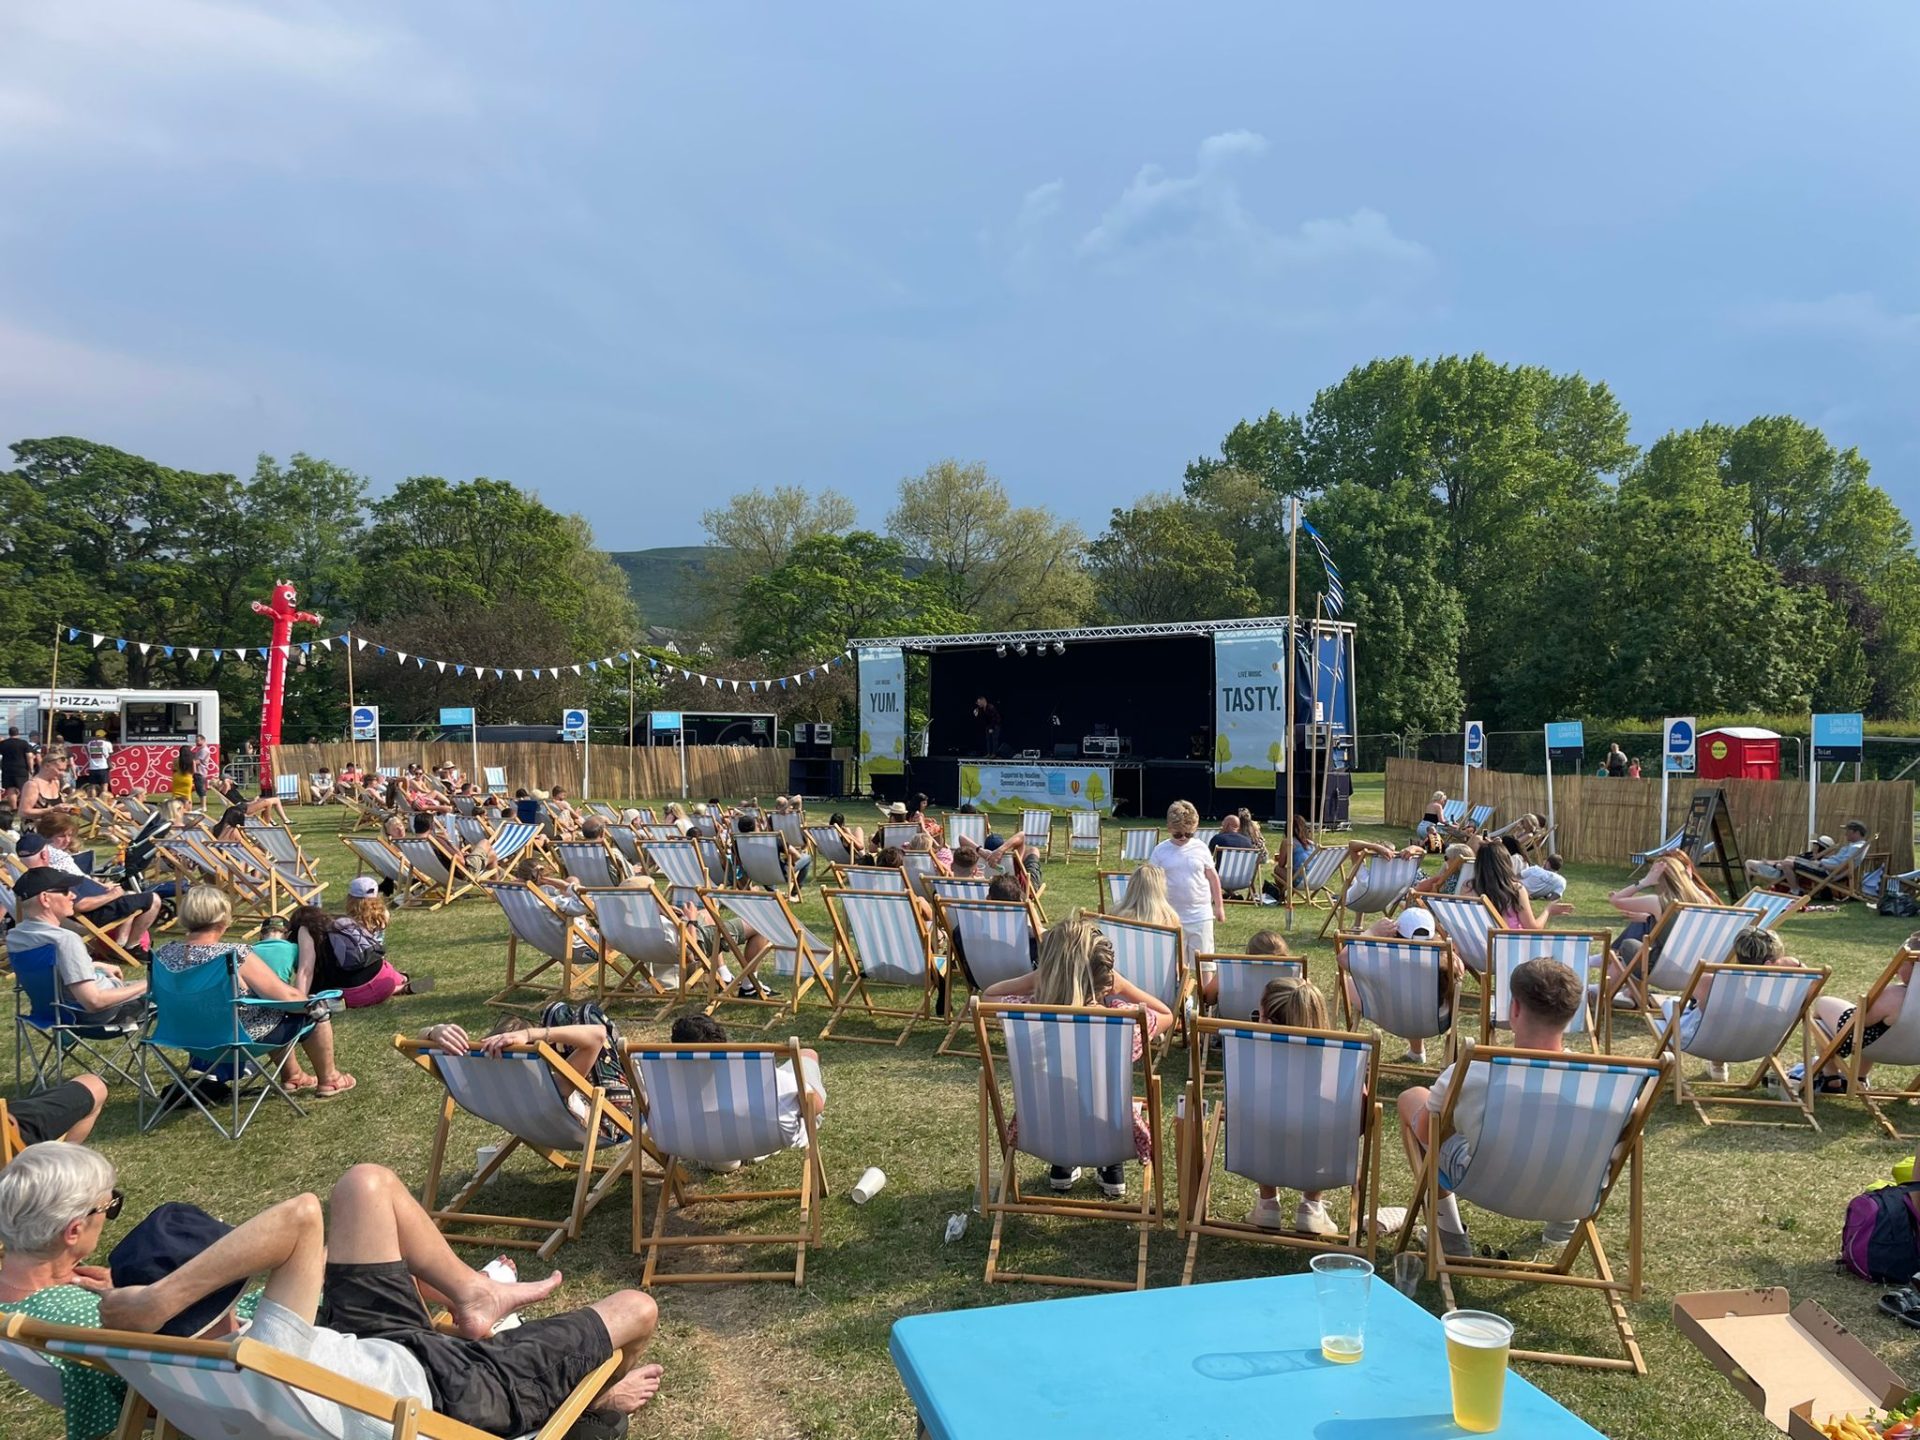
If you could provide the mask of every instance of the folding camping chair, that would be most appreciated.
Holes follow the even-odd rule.
[[[1053,813],[1048,810],[1025,809],[1022,813],[1022,828],[1027,852],[1039,855],[1044,858],[1052,858]]]
[[[1411,1248],[1420,1216],[1436,1212],[1444,1187],[1461,1199],[1514,1219],[1577,1223],[1573,1237],[1552,1261],[1519,1261],[1496,1255],[1449,1256],[1430,1234],[1426,1248],[1427,1278],[1440,1281],[1445,1309],[1457,1308],[1452,1283],[1456,1276],[1599,1290],[1607,1303],[1626,1358],[1597,1357],[1514,1349],[1514,1358],[1646,1374],[1646,1367],[1623,1301],[1640,1299],[1642,1287],[1642,1132],[1672,1060],[1613,1056],[1588,1058],[1556,1053],[1467,1045],[1462,1054],[1445,1105],[1431,1128],[1429,1148],[1416,1166],[1420,1181],[1396,1244],[1396,1252]],[[1483,1126],[1464,1173],[1441,1176],[1440,1167],[1469,1065],[1483,1065],[1487,1078]],[[1615,1278],[1594,1223],[1624,1170],[1629,1174],[1628,1271],[1625,1281]],[[1571,1273],[1583,1248],[1591,1252],[1594,1277]]]
[[[785,850],[785,840],[774,832],[754,832],[734,836],[734,851],[736,859],[747,881],[789,898],[798,898],[800,891],[799,867],[789,863]]]
[[[818,1037],[901,1046],[918,1023],[933,1014],[944,983],[946,957],[936,957],[916,909],[912,894],[829,888],[823,895],[838,942],[838,996],[830,1018]],[[857,998],[869,1020],[897,1019],[906,1021],[897,1036],[862,1036],[833,1033]],[[868,988],[869,983],[921,989],[919,1004],[911,1009],[875,1005]]]
[[[611,853],[607,845],[599,841],[579,841],[575,842],[558,842],[554,847],[554,851],[565,873],[585,886],[605,889],[617,887],[618,881],[614,875],[610,861]]]
[[[762,891],[717,888],[701,891],[701,898],[713,916],[719,941],[736,958],[738,983],[731,992],[721,988],[706,1007],[709,1014],[723,1004],[760,1006],[771,1011],[767,1027],[776,1023],[782,1010],[797,1018],[801,999],[817,984],[831,1007],[836,1001],[831,944],[820,939],[797,919],[784,895]],[[770,949],[749,963],[742,948],[729,936],[722,911],[730,911],[748,931],[763,937]],[[773,974],[791,980],[790,995],[784,1000],[766,995],[767,986],[758,973],[771,960]],[[760,993],[744,997],[737,992],[750,980]]]
[[[15,1088],[33,1094],[63,1083],[68,1056],[76,1056],[85,1070],[109,1072],[138,1087],[143,1084],[138,1052],[144,1015],[128,1016],[104,1024],[90,1018],[88,1012],[65,1002],[55,967],[57,951],[53,942],[31,943],[17,929],[9,933],[7,958],[15,980]],[[31,1067],[31,1081],[24,1076],[24,1067]]]
[[[1137,1201],[1054,1196],[1028,1200],[1019,1188],[1018,1157],[1026,1154],[1054,1167],[1103,1167],[1137,1160],[1133,1052],[1147,1053],[1148,1029],[1145,1011],[988,1003],[976,1007],[974,1025],[981,1060],[979,1157],[981,1210],[993,1220],[984,1281],[1024,1281],[1107,1290],[1145,1289],[1149,1236],[1164,1214],[1159,1078],[1149,1068],[1145,1074],[1144,1116],[1150,1139]],[[1137,1256],[1133,1282],[1018,1272],[999,1268],[1005,1221],[1012,1214],[1120,1221],[1139,1229]],[[998,1076],[989,1035],[997,1023],[1005,1041],[1007,1074],[1012,1094],[1011,1114]],[[996,1155],[999,1167],[997,1184],[992,1173]]]
[[[1161,839],[1161,831],[1156,828],[1127,828],[1122,835],[1121,862],[1141,863],[1149,860],[1154,849]]]
[[[564,914],[540,887],[517,882],[487,881],[480,884],[499,904],[509,924],[506,983],[503,989],[487,1000],[486,1004],[512,1010],[572,997],[587,966],[598,966],[599,942],[581,917]],[[519,970],[518,949],[524,943],[545,958],[524,973]],[[520,1002],[510,998],[523,989],[536,991],[536,1000]],[[535,983],[543,974],[558,967],[558,982]]]
[[[1488,935],[1502,924],[1502,918],[1485,897],[1435,894],[1421,896],[1422,906],[1429,910],[1441,935],[1448,940],[1460,961],[1476,979],[1485,976],[1488,957]]]
[[[597,996],[603,1005],[619,1000],[662,1002],[651,1019],[656,1021],[689,993],[689,983],[696,969],[710,976],[706,953],[682,916],[666,904],[656,889],[615,887],[583,887],[577,892],[591,917],[598,940]],[[663,973],[669,976],[671,988],[660,981]],[[629,963],[622,967],[614,957],[621,957]]]
[[[1109,913],[1123,903],[1132,871],[1103,871],[1098,873],[1098,901],[1100,910]]]
[[[945,835],[956,849],[963,840],[977,849],[985,847],[985,838],[988,831],[986,815],[953,813],[946,818]]]
[[[504,795],[508,793],[508,787],[503,767],[487,766],[482,769],[488,794]]]
[[[1681,996],[1664,1001],[1667,1022],[1655,1048],[1674,1053],[1673,1095],[1677,1106],[1691,1105],[1704,1124],[1762,1124],[1766,1121],[1711,1120],[1705,1108],[1707,1104],[1794,1111],[1817,1132],[1812,1083],[1795,1084],[1777,1058],[1796,1027],[1801,1031],[1801,1078],[1814,1075],[1813,1027],[1808,1013],[1831,970],[1825,967],[1787,967],[1722,963],[1696,966]],[[1718,1082],[1687,1077],[1684,1062],[1687,1057],[1731,1065],[1754,1063],[1756,1068],[1745,1082]],[[1706,977],[1711,977],[1710,992],[1699,1006],[1698,1028],[1692,1040],[1683,1044],[1679,1037],[1680,1019]],[[1775,1097],[1757,1093],[1770,1075],[1778,1088]]]
[[[1412,1061],[1411,1053],[1401,1061],[1383,1064],[1381,1069],[1397,1074],[1430,1075],[1449,1062],[1455,1047],[1458,1012],[1457,982],[1450,945],[1442,940],[1410,940],[1343,934],[1336,937],[1336,956],[1340,979],[1340,1001],[1344,1029],[1353,1032],[1359,1019],[1414,1045],[1438,1038],[1441,1042],[1438,1064]]]
[[[1697,965],[1721,963],[1730,957],[1735,938],[1742,930],[1755,926],[1762,916],[1756,910],[1704,905],[1670,905],[1637,953],[1632,965],[1623,968],[1621,977],[1604,982],[1600,1003],[1600,1019],[1605,1050],[1614,1051],[1612,1030],[1616,1009],[1639,1014],[1656,1040],[1666,1025],[1666,1015],[1653,1003],[1652,990],[1684,991]],[[1642,997],[1627,1007],[1618,1006],[1617,997],[1635,981]]]
[[[580,1238],[585,1220],[606,1197],[624,1168],[600,1150],[630,1148],[635,1137],[634,1121],[602,1089],[581,1076],[546,1042],[512,1046],[491,1055],[477,1052],[455,1055],[403,1035],[393,1036],[394,1049],[441,1082],[444,1091],[420,1203],[448,1242],[532,1250],[549,1260],[564,1242]],[[575,1178],[570,1210],[563,1221],[475,1212],[468,1208],[482,1186],[492,1180],[512,1154],[523,1147]],[[463,1112],[506,1133],[507,1140],[443,1208],[438,1198],[455,1113]],[[509,1237],[471,1233],[472,1229],[522,1232]]]
[[[1235,904],[1256,904],[1260,903],[1259,873],[1262,862],[1261,852],[1250,848],[1228,847],[1215,852],[1217,869],[1225,902]]]
[[[1847,1025],[1830,1037],[1824,1037],[1817,1059],[1803,1073],[1805,1087],[1815,1088],[1817,1076],[1830,1072],[1842,1074],[1847,1082],[1844,1095],[1858,1099],[1890,1139],[1913,1140],[1916,1136],[1901,1131],[1889,1118],[1885,1110],[1897,1101],[1913,1102],[1920,1097],[1920,1069],[1903,1088],[1867,1088],[1862,1082],[1862,1065],[1920,1067],[1920,986],[1912,983],[1913,967],[1920,953],[1903,948],[1894,955],[1857,1004]],[[1903,992],[1899,1008],[1877,1039],[1866,1040],[1866,1017],[1890,985],[1898,985]],[[1839,1052],[1850,1038],[1850,1053],[1842,1057]]]
[[[138,1124],[144,1134],[180,1107],[191,1103],[227,1141],[239,1140],[269,1096],[278,1096],[299,1116],[306,1112],[281,1082],[293,1049],[318,1023],[314,1013],[340,1002],[340,991],[324,991],[296,1001],[270,1001],[244,995],[239,978],[237,952],[231,951],[181,973],[157,965],[151,968],[149,993],[155,1006],[152,1024],[138,1045],[140,1068]],[[246,1012],[263,1010],[307,1018],[289,1041],[267,1046],[249,1038],[241,1019]],[[227,1125],[198,1090],[201,1080],[212,1075],[228,1086],[229,1119]],[[250,1078],[256,1079],[253,1100],[242,1115],[243,1098]],[[186,1053],[178,1064],[167,1053],[170,1049]],[[159,1067],[159,1083],[149,1064]]]
[[[1198,1017],[1195,1024],[1184,1116],[1177,1122],[1183,1192],[1178,1221],[1187,1246],[1181,1285],[1191,1284],[1202,1235],[1324,1251],[1363,1251],[1371,1262],[1378,1240],[1370,1220],[1378,1208],[1378,1150],[1382,1106],[1378,1100],[1379,1044],[1376,1036]],[[1345,1233],[1329,1237],[1265,1229],[1250,1222],[1219,1219],[1210,1212],[1215,1166],[1255,1184],[1296,1191],[1350,1190],[1349,1211]],[[1222,1046],[1220,1095],[1207,1110],[1203,1060],[1216,1037]]]
[[[829,1192],[813,1116],[802,1095],[795,1097],[796,1115],[783,1122],[779,1070],[786,1065],[802,1092],[811,1066],[796,1037],[783,1044],[656,1045],[630,1042],[623,1047],[644,1117],[645,1130],[671,1183],[662,1186],[650,1231],[644,1222],[644,1189],[637,1179],[632,1189],[632,1252],[645,1255],[641,1284],[646,1289],[672,1284],[775,1280],[803,1286],[808,1246],[821,1243],[820,1204]],[[763,1202],[797,1201],[800,1221],[793,1231],[778,1233],[665,1234],[670,1204]],[[715,1168],[768,1158],[788,1148],[803,1148],[800,1179],[793,1187],[689,1193],[680,1183],[684,1162]],[[658,1268],[665,1250],[733,1245],[794,1247],[791,1270],[740,1272],[669,1272]],[[800,1138],[789,1140],[796,1119]]]
[[[909,884],[904,866],[892,867],[873,865],[832,866],[832,876],[836,887],[870,892],[909,892]]]
[[[1735,907],[1760,911],[1760,918],[1754,922],[1754,928],[1771,931],[1783,920],[1801,911],[1807,904],[1806,897],[1757,888],[1751,889],[1736,902]]]
[[[409,836],[391,842],[407,867],[415,887],[428,902],[428,909],[438,910],[469,894],[475,893],[480,883],[458,856],[449,862],[432,840],[424,836]]]
[[[817,863],[836,865],[849,865],[853,863],[853,856],[846,841],[833,825],[813,825],[805,827],[805,836],[817,859]]]
[[[968,985],[970,994],[979,998],[987,988],[1004,980],[1034,973],[1034,941],[1037,931],[1032,912],[1023,902],[989,900],[983,895],[977,898],[937,898],[938,914],[953,943],[955,962],[948,973],[950,1024],[936,1054],[951,1054],[954,1039],[966,1021],[964,1009],[952,994],[952,978],[957,972]]]
[[[1369,855],[1353,875],[1322,926],[1320,934],[1324,939],[1330,928],[1338,932],[1362,921],[1370,913],[1384,914],[1403,901],[1409,889],[1420,877],[1420,857]]]
[[[1612,943],[1609,931],[1529,931],[1496,928],[1488,936],[1488,969],[1482,980],[1483,996],[1480,1044],[1496,1044],[1494,1030],[1511,1027],[1511,977],[1515,966],[1536,958],[1553,959],[1578,976],[1582,987],[1582,1005],[1566,1028],[1566,1036],[1585,1035],[1593,1053],[1600,1053],[1599,1031],[1588,1000],[1588,978],[1594,967],[1604,967]]]
[[[1094,856],[1096,865],[1101,861],[1103,845],[1103,833],[1100,814],[1091,812],[1074,811],[1069,814],[1068,845],[1066,859],[1070,863],[1075,854]]]
[[[669,840],[650,840],[644,847],[645,856],[668,881],[669,901],[675,908],[696,900],[709,883],[709,875],[696,841],[677,838]]]

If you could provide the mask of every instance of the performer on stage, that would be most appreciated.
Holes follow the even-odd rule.
[[[977,698],[973,713],[980,736],[983,755],[990,757],[998,755],[1001,736],[1001,716],[997,708],[983,695]]]

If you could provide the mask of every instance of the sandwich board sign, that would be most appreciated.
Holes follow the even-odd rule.
[[[1670,717],[1663,724],[1663,773],[1670,775],[1691,775],[1697,772],[1697,726],[1693,717]]]

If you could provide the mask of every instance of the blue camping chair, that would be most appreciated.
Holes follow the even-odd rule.
[[[236,951],[232,951],[186,972],[173,972],[156,963],[151,969],[151,990],[156,1018],[139,1048],[143,1083],[139,1122],[144,1134],[171,1112],[190,1102],[225,1139],[238,1140],[269,1095],[277,1095],[301,1116],[306,1113],[280,1081],[293,1046],[318,1024],[314,1007],[339,1008],[340,991],[325,991],[295,1002],[251,998],[242,992]],[[250,1008],[308,1017],[290,1040],[278,1045],[261,1044],[247,1035],[241,1018]],[[229,1094],[213,1104],[231,1108],[227,1125],[198,1088],[209,1079],[227,1084]],[[149,1063],[157,1063],[164,1078],[157,1086]],[[185,1051],[184,1062],[176,1063],[166,1051]],[[250,1079],[255,1082],[250,1104],[245,1101]]]
[[[143,1021],[130,1017],[108,1024],[91,1023],[86,1011],[63,1002],[55,969],[56,947],[50,943],[22,945],[17,930],[10,936],[9,955],[16,981],[16,1089],[36,1093],[64,1082],[68,1055],[82,1056],[87,1069],[109,1071],[137,1087],[144,1086],[137,1053]],[[30,1084],[23,1073],[27,1064],[33,1069]]]

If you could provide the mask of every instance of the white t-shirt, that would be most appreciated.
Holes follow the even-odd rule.
[[[1540,865],[1527,865],[1522,871],[1520,877],[1523,887],[1531,899],[1559,900],[1566,892],[1567,882],[1565,875]]]
[[[1167,877],[1167,898],[1184,926],[1197,925],[1213,918],[1214,913],[1211,889],[1206,875],[1216,869],[1211,853],[1196,837],[1183,841],[1163,840],[1152,851],[1149,862],[1163,869]]]
[[[246,1337],[393,1397],[414,1397],[431,1410],[433,1399],[425,1372],[412,1353],[392,1341],[351,1336],[327,1328],[310,1325],[286,1307],[262,1297]],[[389,1420],[370,1417],[304,1391],[295,1391],[299,1402],[320,1431],[339,1440],[391,1440],[393,1428]]]
[[[1477,1146],[1484,1124],[1487,1093],[1488,1071],[1485,1065],[1469,1066],[1452,1116],[1452,1133],[1464,1140],[1469,1150]],[[1439,1075],[1431,1088],[1426,1106],[1433,1125],[1437,1125],[1439,1116],[1444,1108],[1458,1067],[1450,1064]]]
[[[776,1066],[776,1091],[781,1133],[787,1148],[805,1148],[807,1143],[806,1130],[801,1111],[800,1086],[791,1062]],[[817,1064],[803,1056],[801,1061],[805,1067],[807,1088],[824,1096],[823,1080]]]
[[[110,758],[114,748],[111,743],[103,738],[95,738],[87,742],[85,747],[89,762],[89,768],[95,770],[105,770],[109,768]]]

